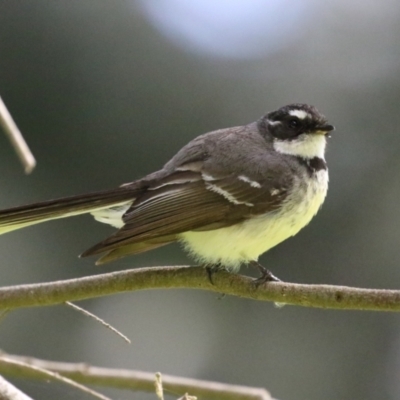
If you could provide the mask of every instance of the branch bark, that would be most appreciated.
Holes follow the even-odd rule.
[[[155,289],[174,289],[181,288],[206,290],[250,299],[302,306],[323,308],[342,309],[388,311],[400,311],[400,290],[362,289],[342,286],[322,285],[309,285],[280,282],[267,283],[259,286],[254,285],[251,278],[222,271],[213,274],[213,284],[211,284],[204,268],[196,267],[178,266],[180,267],[153,267],[122,271],[81,278],[45,283],[21,285],[0,288],[0,309],[12,309],[24,307],[56,305],[68,301],[74,301],[131,291]]]
[[[24,364],[41,369],[45,369],[61,375],[65,377],[84,384],[96,385],[115,388],[150,392],[154,393],[155,374],[146,372],[122,369],[113,369],[90,366],[87,364],[79,364],[49,361],[11,355],[2,355],[0,358],[0,372],[8,375],[28,378],[33,379],[44,379],[43,375],[37,374],[34,369],[22,368],[18,366]],[[179,377],[162,374],[163,389],[170,394],[182,395],[186,393],[211,400],[273,400],[266,389],[234,385],[224,384],[220,383]],[[11,364],[7,363],[8,358],[20,363]]]
[[[16,358],[9,357],[3,353],[0,358],[1,359],[0,363],[2,363],[8,367],[12,371],[19,371],[23,374],[30,373],[36,378],[45,380],[52,379],[61,382],[74,388],[84,392],[98,399],[103,400],[111,400],[110,398],[103,395],[79,383],[74,380],[62,375],[55,371],[51,371],[50,369],[41,367],[41,366],[30,363],[25,362],[22,357]],[[0,396],[0,400],[4,400],[1,398]],[[7,373],[7,367],[6,370]]]

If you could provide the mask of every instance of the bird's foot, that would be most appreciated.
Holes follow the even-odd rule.
[[[219,263],[215,264],[207,264],[205,267],[208,276],[209,282],[213,285],[214,285],[213,278],[212,278],[214,274],[220,270],[221,270],[221,264]]]
[[[253,280],[253,282],[258,288],[258,286],[267,282],[281,282],[281,280],[271,273],[271,272],[256,261],[250,261],[250,265],[257,268],[260,271],[261,275],[260,277]]]

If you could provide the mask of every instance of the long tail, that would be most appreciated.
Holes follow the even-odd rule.
[[[50,220],[88,213],[116,205],[127,203],[134,200],[138,193],[139,189],[130,185],[111,190],[91,193],[63,198],[2,210],[0,210],[0,234],[2,234],[32,225]]]

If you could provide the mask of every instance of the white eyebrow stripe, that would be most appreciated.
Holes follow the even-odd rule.
[[[260,182],[254,181],[244,175],[240,175],[239,174],[238,179],[249,184],[251,187],[256,188],[261,188]]]
[[[243,204],[250,207],[254,206],[255,205],[251,203],[238,201],[233,195],[226,190],[214,184],[208,183],[207,182],[206,188],[218,194],[222,195],[225,199],[234,204],[238,205]]]
[[[269,125],[274,126],[282,123],[280,122],[282,121],[272,121],[268,119],[267,122]]]
[[[291,110],[289,111],[289,115],[294,116],[302,120],[308,117],[311,118],[311,115],[305,111],[304,110],[300,110],[296,109],[295,110]]]

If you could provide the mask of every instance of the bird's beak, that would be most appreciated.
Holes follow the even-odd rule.
[[[323,125],[316,126],[312,133],[322,135],[326,135],[330,132],[336,129],[335,128],[333,125],[332,125],[327,124]]]

